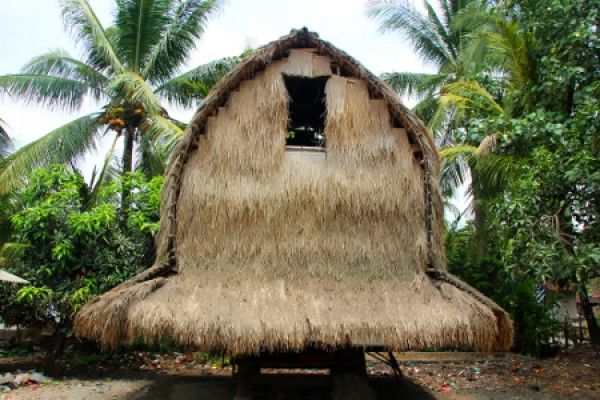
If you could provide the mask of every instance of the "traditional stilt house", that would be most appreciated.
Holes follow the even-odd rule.
[[[100,341],[105,348],[112,348],[140,337],[150,341],[167,336],[179,344],[200,349],[220,349],[236,357],[263,352],[302,352],[308,349],[376,348],[394,351],[457,347],[481,350],[507,350],[512,342],[513,325],[506,312],[479,292],[446,272],[442,235],[442,207],[438,179],[440,161],[434,143],[421,121],[401,103],[397,94],[355,60],[312,32],[300,29],[257,50],[214,88],[190,123],[169,164],[162,200],[162,214],[156,262],[151,268],[87,304],[75,318],[76,334]]]

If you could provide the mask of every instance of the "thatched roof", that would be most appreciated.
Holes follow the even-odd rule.
[[[395,92],[351,57],[307,30],[293,32],[257,50],[214,88],[192,120],[170,162],[162,195],[161,224],[155,266],[87,304],[75,318],[76,333],[100,341],[109,349],[143,336],[150,341],[168,335],[180,344],[205,349],[222,349],[232,354],[247,354],[264,350],[301,350],[307,346],[330,348],[348,345],[365,347],[382,346],[394,350],[458,347],[485,350],[507,350],[512,343],[512,323],[506,313],[488,298],[446,272],[442,238],[442,209],[438,183],[439,159],[434,143],[421,121],[401,103]],[[282,75],[327,76],[326,103],[327,162],[321,167],[300,162],[285,151],[288,97]]]

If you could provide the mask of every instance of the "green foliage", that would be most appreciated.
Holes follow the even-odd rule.
[[[479,242],[480,249],[463,255],[449,243],[448,253],[460,254],[461,259],[449,257],[454,271],[491,296],[512,313],[518,328],[517,346],[535,352],[540,350],[552,327],[543,307],[534,307],[534,286],[546,281],[558,282],[584,293],[590,279],[600,276],[600,128],[598,111],[600,107],[600,37],[598,31],[599,9],[594,2],[586,0],[565,1],[561,0],[515,0],[486,10],[487,20],[475,34],[488,50],[486,59],[491,73],[483,81],[479,75],[460,85],[450,84],[442,88],[442,102],[454,105],[460,112],[460,123],[453,133],[461,145],[444,151],[448,163],[459,154],[469,159],[473,181],[471,190],[475,197],[475,205],[477,233],[467,233],[474,243]],[[493,269],[498,265],[506,278],[479,276],[473,272],[473,265]],[[586,317],[594,340],[600,341],[599,333],[589,312]],[[482,145],[494,139],[487,152],[481,151]],[[496,292],[506,286],[501,282],[509,282],[504,296]],[[487,288],[486,279],[496,284]]]
[[[535,297],[535,288],[538,282],[533,276],[516,276],[506,269],[501,255],[498,251],[495,240],[501,239],[501,234],[494,236],[485,249],[484,256],[479,257],[479,250],[475,245],[474,237],[477,235],[474,223],[470,223],[460,229],[454,229],[447,232],[446,239],[447,258],[449,271],[460,276],[464,280],[491,298],[511,314],[516,327],[515,350],[528,354],[538,356],[543,354],[547,349],[549,339],[559,328],[558,322],[551,317],[549,312],[555,304],[552,298],[542,304],[537,304]]]
[[[17,192],[17,196],[21,209],[12,216],[13,238],[11,246],[19,248],[11,257],[10,271],[29,280],[31,284],[8,296],[0,305],[0,312],[9,319],[29,323],[55,322],[59,319],[70,321],[74,313],[91,297],[107,290],[149,266],[154,254],[154,237],[158,228],[160,191],[163,178],[157,177],[148,180],[139,173],[132,173],[115,180],[102,189],[94,204],[90,204],[90,190],[80,175],[68,171],[64,166],[56,165],[46,169],[38,169],[33,172],[26,187]],[[120,194],[125,186],[130,192],[126,202],[122,202]]]

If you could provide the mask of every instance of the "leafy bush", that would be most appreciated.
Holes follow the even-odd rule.
[[[492,238],[483,250],[474,247],[482,245],[475,240],[476,230],[472,222],[462,228],[448,232],[446,236],[446,248],[449,271],[461,278],[495,301],[510,314],[515,324],[516,332],[514,350],[528,354],[539,356],[546,352],[549,340],[560,327],[560,323],[551,317],[550,312],[555,303],[553,298],[548,298],[543,304],[538,304],[535,297],[536,279],[525,275],[515,276],[507,270],[502,260],[497,246],[498,242],[497,238]]]
[[[70,323],[76,311],[91,297],[109,289],[149,266],[154,256],[154,236],[158,228],[160,195],[162,177],[156,177],[148,181],[139,173],[128,174],[115,180],[95,193],[86,185],[82,177],[61,165],[56,165],[46,169],[37,169],[31,175],[27,185],[16,193],[19,211],[12,216],[13,237],[12,242],[4,246],[12,248],[10,271],[29,280],[31,284],[12,292],[5,293],[0,302],[0,312],[8,322],[18,322],[32,325],[62,322]],[[123,186],[128,189],[127,201],[122,201],[121,196]]]

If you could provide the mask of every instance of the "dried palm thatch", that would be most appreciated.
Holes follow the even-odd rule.
[[[456,347],[504,351],[511,346],[513,323],[503,310],[484,296],[446,272],[441,233],[442,213],[438,182],[439,159],[433,143],[422,123],[402,105],[392,91],[350,57],[308,31],[296,31],[258,50],[214,89],[194,117],[170,163],[162,196],[161,228],[155,266],[87,304],[76,317],[75,328],[79,335],[100,340],[105,347],[112,348],[142,336],[151,341],[168,335],[180,344],[205,349],[221,349],[235,355],[271,350],[301,351],[304,347],[384,346],[391,350],[422,349],[433,347]],[[285,151],[288,116],[288,97],[283,76],[327,77],[325,131],[327,142],[326,160],[317,163]]]

